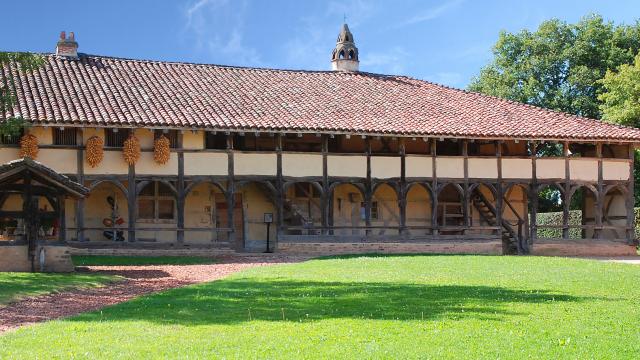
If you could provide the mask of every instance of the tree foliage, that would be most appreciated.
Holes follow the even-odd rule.
[[[589,15],[574,25],[554,19],[543,22],[536,31],[523,30],[517,33],[501,32],[493,50],[494,58],[469,85],[470,90],[578,115],[594,118],[601,118],[598,95],[602,93],[604,84],[600,81],[609,70],[617,69],[621,64],[631,64],[640,47],[640,22],[633,25],[616,25],[611,22],[606,22],[599,15]]]
[[[615,71],[608,70],[605,76],[600,82],[606,91],[599,95],[599,99],[602,103],[600,106],[604,120],[615,123],[629,126],[640,127],[640,54],[636,56],[634,65],[623,64]]]
[[[27,123],[20,117],[9,117],[7,113],[11,110],[15,103],[15,91],[14,80],[12,76],[6,76],[0,79],[0,136],[19,134],[20,129],[24,127]],[[33,71],[42,65],[44,61],[42,56],[33,53],[17,52],[0,52],[0,68],[5,68],[14,62],[22,71]]]

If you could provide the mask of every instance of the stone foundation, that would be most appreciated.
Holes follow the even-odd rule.
[[[179,249],[175,248],[171,249],[151,249],[129,248],[71,248],[70,251],[72,255],[92,255],[115,256],[197,256],[208,257],[222,255],[234,254],[235,252],[229,249],[201,248],[189,248]]]
[[[551,241],[539,240],[531,246],[530,255],[549,256],[602,256],[606,257],[621,256],[636,256],[637,252],[636,247],[622,242],[618,242],[602,240],[557,240]]]
[[[423,243],[342,243],[279,243],[277,246],[277,252],[284,253],[299,254],[322,255],[330,255],[372,253],[386,253],[390,254],[407,253],[431,253],[454,254],[469,254],[500,255],[503,253],[501,241],[445,241],[441,242],[435,241]]]
[[[74,272],[74,267],[70,255],[69,246],[45,245],[47,246],[39,246],[36,250],[36,256],[34,260],[35,271],[50,272]],[[5,272],[30,272],[32,269],[31,261],[28,256],[28,250],[27,245],[4,245],[0,247],[0,271]],[[43,266],[40,266],[41,258]]]

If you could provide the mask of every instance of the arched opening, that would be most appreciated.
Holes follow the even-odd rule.
[[[605,194],[603,198],[602,223],[604,227],[602,232],[601,237],[607,239],[626,239],[626,229],[628,212],[627,209],[627,189],[618,185],[606,189]]]
[[[470,223],[471,227],[502,227],[498,222],[497,211],[497,199],[495,189],[492,185],[478,183],[469,188],[470,194],[470,205],[469,209]],[[473,230],[473,233],[489,234],[495,232],[488,230]]]
[[[348,58],[350,59],[354,59],[355,57],[355,55],[354,50],[350,50],[349,53],[349,54]]]
[[[57,205],[57,199],[50,198],[46,196],[37,196],[33,195],[32,199],[37,199],[37,207],[39,211],[40,221],[38,231],[39,237],[45,240],[52,239],[57,235],[60,230],[59,220],[56,215]],[[0,241],[7,241],[20,239],[25,233],[25,222],[23,218],[15,216],[7,216],[0,219]],[[23,211],[24,201],[21,193],[3,193],[0,202],[0,212],[6,213],[19,212]]]
[[[545,184],[538,187],[536,203],[537,207],[536,222],[536,238],[545,239],[558,239],[563,237],[563,211],[565,196],[562,188],[556,184]]]
[[[344,50],[340,50],[339,55],[339,59],[343,59],[345,58],[345,54]]]
[[[277,218],[277,192],[271,183],[258,181],[249,181],[237,184],[234,200],[234,226],[235,230],[236,247],[250,251],[262,251],[266,250],[267,234],[269,235],[270,245],[270,249],[272,249],[276,240],[278,219]],[[265,216],[270,217],[272,221],[269,226],[269,232],[267,233],[267,226],[265,223]]]
[[[570,208],[569,217],[569,238],[574,239],[579,239],[594,238],[595,234],[594,228],[596,224],[597,190],[591,186],[580,186],[571,190],[569,202]]]
[[[310,182],[297,182],[288,184],[285,186],[285,200],[283,206],[283,222],[286,227],[287,234],[305,234],[310,235],[319,234],[321,231],[313,228],[321,228],[322,224],[322,209],[321,204],[322,192],[322,188],[319,184]]]
[[[463,208],[463,193],[461,188],[458,184],[450,183],[442,187],[438,193],[437,212],[437,225],[443,228],[450,227],[461,227],[465,225],[465,222]],[[446,231],[446,229],[443,234],[460,232],[457,229],[456,230]]]
[[[512,184],[505,189],[503,195],[503,210],[502,217],[519,235],[521,244],[524,248],[526,252],[526,247],[529,243],[529,216],[530,212],[529,189],[528,184]]]
[[[189,186],[185,197],[184,216],[184,227],[190,230],[185,230],[185,243],[202,244],[217,244],[228,241],[228,217],[226,196],[219,185],[208,182],[202,182]]]
[[[331,207],[332,217],[331,217],[335,235],[358,235],[362,234],[360,227],[365,226],[365,218],[364,197],[362,191],[355,185],[347,183],[343,183],[334,187],[332,191],[332,205]]]
[[[412,184],[406,194],[406,224],[409,229],[410,234],[415,235],[424,235],[431,234],[432,201],[430,192],[426,186],[422,184]]]
[[[84,237],[85,241],[93,241],[97,242],[106,241],[110,242],[115,241],[128,241],[128,235],[127,231],[128,227],[129,211],[127,200],[127,195],[124,191],[122,185],[109,181],[101,181],[90,187],[90,193],[84,201]]]
[[[380,235],[397,233],[400,223],[400,213],[397,194],[393,187],[386,183],[383,183],[376,187],[372,195],[371,208],[371,225],[374,227],[379,227],[381,231],[377,232]],[[360,206],[364,207],[364,203]]]
[[[140,230],[136,232],[136,241],[147,242],[169,243],[177,241],[177,202],[175,190],[169,183],[162,181],[146,181],[138,184],[138,189],[136,209],[136,227],[149,230]]]

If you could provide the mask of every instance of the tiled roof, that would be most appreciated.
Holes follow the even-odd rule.
[[[39,162],[29,158],[21,158],[0,165],[0,183],[8,180],[12,180],[19,173],[26,171],[31,171],[34,175],[36,180],[40,181],[57,188],[65,190],[65,195],[69,195],[78,198],[82,198],[89,194],[89,189],[82,185],[61,174]]]
[[[37,123],[100,126],[203,128],[219,130],[340,132],[426,136],[549,139],[600,139],[624,141],[640,141],[640,130],[618,126],[471,92],[463,91],[408,77],[363,73],[278,70],[124,59],[86,55],[81,55],[79,60],[69,60],[47,54],[45,66],[32,74],[24,74],[14,68],[4,69],[3,75],[12,74],[15,80],[18,100],[13,112]]]

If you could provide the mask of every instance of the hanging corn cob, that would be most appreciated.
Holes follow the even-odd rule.
[[[38,141],[35,135],[27,133],[21,137],[20,142],[20,149],[19,156],[23,158],[25,157],[29,157],[33,159],[36,159],[39,150],[38,145]]]
[[[168,138],[164,135],[160,135],[159,137],[155,139],[154,144],[154,160],[159,164],[165,164],[169,161],[170,155],[170,142]]]
[[[87,140],[86,147],[86,158],[87,162],[91,167],[95,167],[100,164],[104,156],[104,152],[103,148],[104,144],[104,140],[100,137],[96,136],[93,136]]]
[[[131,133],[124,143],[123,148],[123,156],[126,163],[130,165],[134,165],[139,160],[141,152],[140,149],[140,143],[137,137],[132,133]]]

